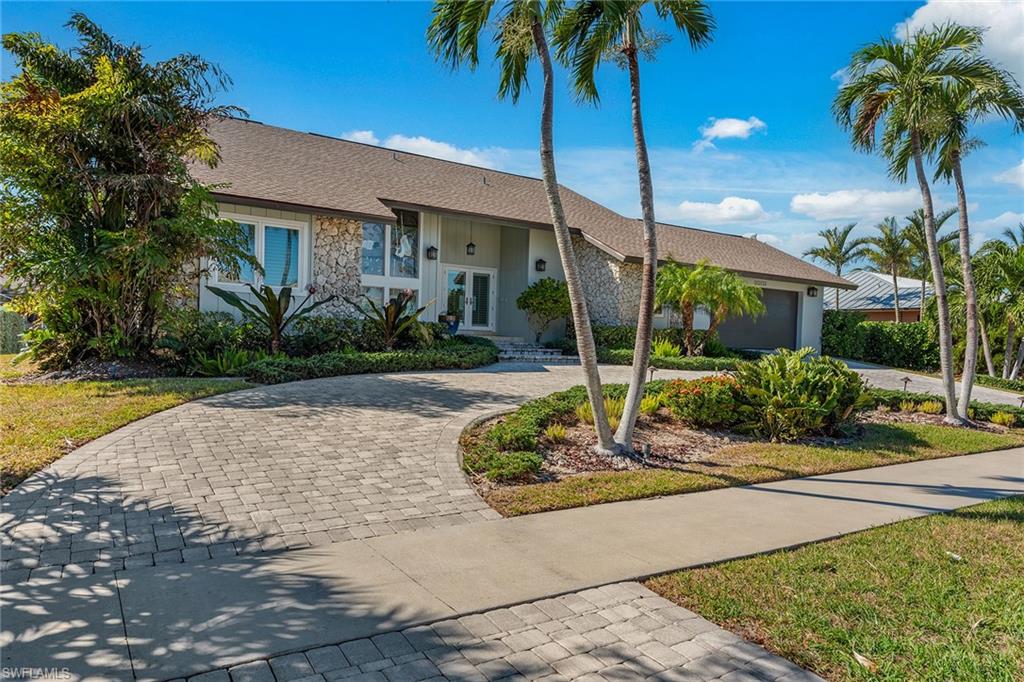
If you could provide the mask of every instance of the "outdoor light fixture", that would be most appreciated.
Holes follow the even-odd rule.
[[[466,244],[466,254],[471,256],[475,254],[476,246],[472,241]]]
[[[426,249],[426,256],[428,260],[437,260],[438,256],[438,248],[435,246],[431,246]]]
[[[535,270],[539,272],[544,272],[546,269],[546,261],[543,259],[537,259],[535,263]]]
[[[654,374],[656,368],[653,366],[649,366],[649,381],[653,381]]]
[[[818,293],[818,288],[813,286],[807,288],[807,296],[811,298],[813,298],[817,297]]]
[[[910,378],[906,376],[902,378],[903,386],[903,391],[906,392],[908,384],[912,381]]]

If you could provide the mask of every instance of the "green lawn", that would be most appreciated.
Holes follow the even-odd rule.
[[[0,385],[0,490],[5,493],[20,482],[76,447],[140,418],[194,399],[244,388],[249,385],[239,380],[162,378],[153,379]],[[10,378],[25,370],[22,366],[10,366],[10,356],[0,356],[0,378]]]
[[[875,529],[797,549],[670,574],[649,580],[647,586],[660,594],[830,680],[947,680],[988,682],[1024,680],[1024,497],[1016,497]]]
[[[707,464],[694,464],[683,470],[648,469],[633,471],[611,471],[573,476],[560,481],[498,488],[485,494],[487,502],[504,516],[512,516],[610,502],[690,492],[783,479],[994,450],[1024,445],[1024,431],[1019,429],[1005,434],[924,424],[868,424],[862,439],[848,445],[829,447],[789,444],[751,443],[735,445],[715,453]]]

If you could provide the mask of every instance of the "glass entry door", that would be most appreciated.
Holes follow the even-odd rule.
[[[496,300],[495,290],[496,280],[496,272],[488,269],[467,268],[449,265],[445,270],[445,277],[447,312],[458,317],[461,329],[469,330],[494,331],[494,324]]]

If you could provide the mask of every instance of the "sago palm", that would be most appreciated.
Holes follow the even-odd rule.
[[[836,275],[841,277],[845,267],[851,263],[861,259],[865,253],[866,238],[850,238],[851,232],[856,228],[856,223],[851,223],[841,227],[835,226],[819,231],[817,235],[825,240],[825,245],[811,248],[802,253],[804,257],[809,257],[820,261],[832,267]],[[835,292],[835,309],[839,310],[840,289],[836,287]]]
[[[927,30],[918,31],[902,42],[883,38],[858,50],[852,57],[848,68],[849,78],[834,100],[833,111],[840,125],[850,131],[853,145],[868,152],[878,149],[889,162],[889,173],[896,181],[905,182],[911,162],[921,192],[925,223],[925,230],[933,278],[938,321],[939,341],[947,422],[963,423],[957,407],[952,354],[952,344],[946,288],[935,233],[934,204],[924,164],[928,139],[935,121],[935,102],[942,90],[952,83],[969,85],[981,71],[979,64],[984,61],[975,53],[982,31],[950,23]]]
[[[910,263],[911,255],[910,246],[898,225],[895,217],[888,217],[876,226],[878,233],[866,239],[867,247],[865,255],[876,271],[889,274],[892,278],[894,298],[894,308],[895,320],[898,324],[901,320],[901,308],[899,298],[898,277],[905,272]]]
[[[555,29],[555,39],[558,56],[571,66],[574,91],[584,100],[597,102],[596,72],[602,60],[610,56],[623,65],[630,77],[631,113],[643,227],[643,258],[636,338],[631,378],[624,411],[615,439],[628,451],[632,450],[632,437],[643,394],[651,347],[658,253],[652,179],[642,117],[639,56],[653,54],[659,39],[645,29],[643,18],[644,9],[650,7],[658,18],[668,21],[688,37],[691,47],[698,48],[710,42],[715,23],[705,2],[698,0],[583,0],[565,12]]]
[[[543,91],[540,122],[540,157],[543,182],[555,237],[569,293],[578,351],[585,377],[587,392],[594,416],[598,450],[609,453],[618,451],[605,411],[596,352],[584,290],[560,194],[555,165],[553,143],[553,68],[546,32],[558,17],[562,7],[562,2],[539,2],[535,0],[510,0],[501,4],[490,0],[438,0],[433,7],[433,17],[427,32],[427,40],[436,57],[454,69],[464,64],[472,68],[477,65],[480,39],[493,13],[497,13],[496,54],[500,69],[499,96],[516,102],[527,83],[528,64],[535,57],[539,60],[543,75]]]

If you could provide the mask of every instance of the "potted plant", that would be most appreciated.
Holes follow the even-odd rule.
[[[449,334],[454,335],[456,334],[459,326],[459,320],[458,315],[448,311],[445,311],[439,315],[439,321],[446,323],[448,327]]]

